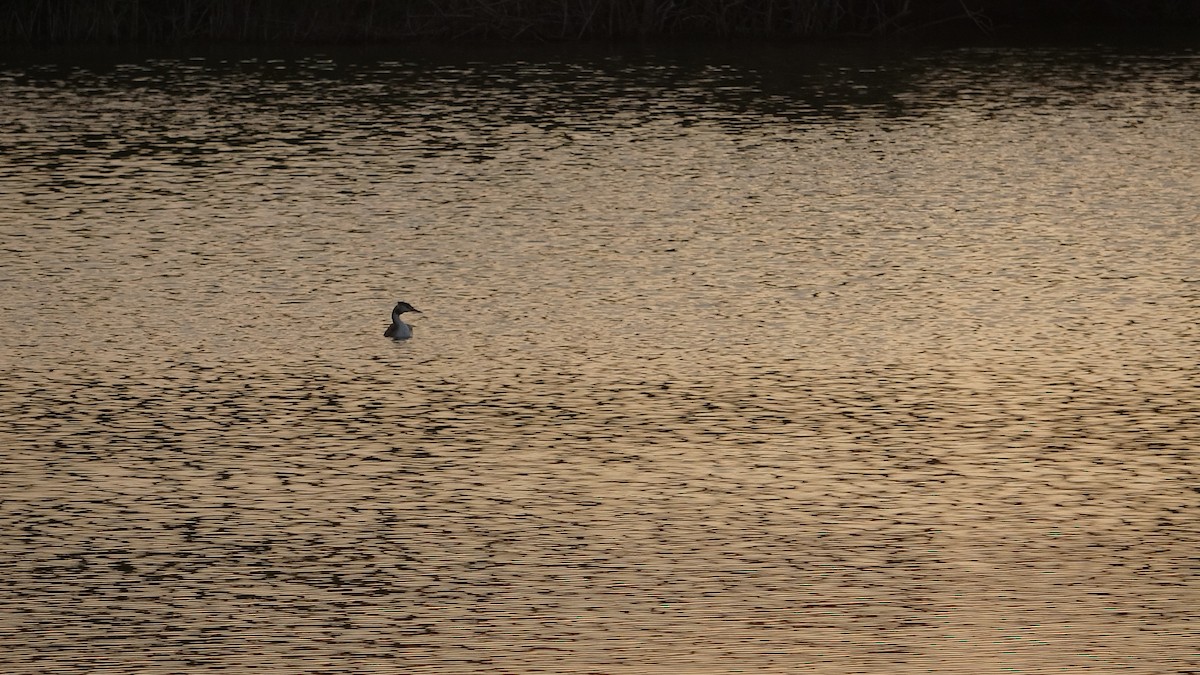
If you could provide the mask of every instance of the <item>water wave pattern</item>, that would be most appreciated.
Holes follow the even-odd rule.
[[[1197,611],[1200,282],[1197,57],[1190,51],[979,49],[906,52],[829,49],[679,50],[374,54],[15,60],[0,67],[0,280],[0,552],[7,582],[0,592],[0,663],[5,673],[494,673],[1197,672]],[[414,340],[396,344],[381,336],[397,298],[419,306]]]

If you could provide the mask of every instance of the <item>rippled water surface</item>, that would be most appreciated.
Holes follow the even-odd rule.
[[[1200,400],[1200,56],[1193,50],[1084,49],[762,50],[375,54],[11,57],[0,66],[0,562],[0,665],[5,673],[774,673],[1197,672]],[[384,339],[390,307],[400,298],[420,308],[411,342]]]

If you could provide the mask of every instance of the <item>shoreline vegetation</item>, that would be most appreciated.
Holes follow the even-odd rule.
[[[1189,26],[1200,30],[1200,3],[1195,0],[175,0],[8,0],[0,10],[0,40],[8,44],[134,44],[200,42],[267,43],[384,43],[414,41],[490,40],[548,41],[716,38],[803,39],[898,36],[918,34],[975,35],[1014,30],[1053,30],[1064,27],[1092,26],[1136,28]]]

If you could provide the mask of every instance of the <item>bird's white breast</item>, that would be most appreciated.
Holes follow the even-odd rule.
[[[395,323],[395,331],[392,337],[396,339],[406,339],[411,338],[413,334],[411,326],[401,321],[397,320]]]

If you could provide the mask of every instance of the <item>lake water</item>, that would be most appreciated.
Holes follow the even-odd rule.
[[[790,673],[1195,672],[1200,669],[1196,575],[1200,544],[1200,51],[1189,48],[761,48],[498,49],[461,56],[450,51],[26,55],[0,62],[0,563],[0,666],[8,673]],[[399,299],[423,310],[407,343],[381,336]]]

